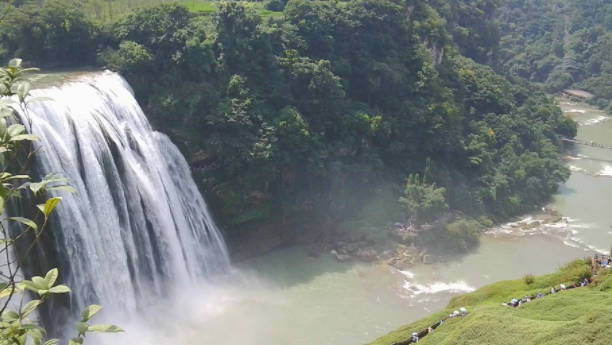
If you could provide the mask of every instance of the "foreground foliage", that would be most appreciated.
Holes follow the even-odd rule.
[[[32,182],[30,176],[24,173],[33,154],[30,142],[37,140],[36,136],[27,133],[24,125],[16,122],[16,110],[27,113],[27,103],[36,100],[29,97],[30,84],[26,75],[35,69],[22,69],[20,59],[13,59],[6,68],[0,68],[0,227],[1,234],[0,245],[1,262],[0,275],[0,345],[20,345],[35,344],[53,345],[59,343],[58,339],[50,339],[45,341],[46,331],[35,318],[38,308],[54,295],[71,293],[69,287],[62,284],[56,284],[60,273],[56,268],[49,270],[44,277],[35,276],[30,279],[22,279],[25,264],[47,226],[50,216],[61,200],[61,197],[46,197],[48,191],[72,191],[64,178],[51,174],[40,181]],[[120,332],[121,328],[111,325],[90,325],[89,321],[102,307],[97,305],[91,305],[83,312],[81,321],[76,323],[77,335],[69,341],[69,345],[82,344],[87,332]],[[8,216],[7,213],[15,214],[15,209],[8,213],[7,208],[15,205],[16,199],[27,198],[41,203],[37,205],[38,212],[36,218],[31,219],[20,216]]]

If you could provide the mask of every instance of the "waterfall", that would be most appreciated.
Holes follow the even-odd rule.
[[[36,144],[35,169],[42,176],[52,172],[62,174],[76,190],[76,194],[60,193],[63,199],[52,216],[53,225],[47,230],[51,235],[44,245],[47,256],[60,266],[60,279],[72,288],[69,303],[71,314],[75,314],[88,304],[102,304],[105,308],[120,312],[132,312],[149,299],[166,294],[174,286],[193,283],[229,268],[229,260],[225,244],[193,179],[188,165],[176,146],[163,134],[153,131],[127,82],[117,74],[108,71],[82,75],[60,86],[33,91],[33,96],[49,99],[28,105],[28,114],[20,114],[22,122],[40,139]]]

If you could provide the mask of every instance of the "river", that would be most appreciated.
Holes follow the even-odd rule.
[[[166,302],[148,308],[139,321],[116,320],[129,331],[121,336],[108,335],[114,344],[153,343],[157,344],[216,345],[236,344],[249,345],[353,345],[367,343],[392,330],[443,308],[453,296],[499,280],[519,278],[526,274],[542,274],[555,270],[568,261],[589,255],[593,250],[606,251],[612,243],[612,214],[608,208],[612,193],[612,150],[577,144],[566,159],[573,173],[549,205],[564,217],[553,223],[536,224],[531,216],[518,223],[504,225],[489,231],[483,236],[479,248],[467,255],[443,263],[416,266],[409,271],[401,272],[382,264],[340,263],[326,255],[315,258],[309,257],[304,249],[299,247],[282,249],[240,265],[235,273],[219,281],[194,288],[184,287]],[[579,123],[578,139],[612,146],[612,123],[604,113],[586,105],[559,98],[559,104],[565,112]]]

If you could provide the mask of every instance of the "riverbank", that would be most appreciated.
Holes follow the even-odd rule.
[[[593,283],[586,287],[567,290],[538,299],[515,308],[501,305],[513,298],[534,295],[540,292],[549,291],[551,286],[569,285],[582,279],[582,275],[591,270],[590,261],[578,260],[568,264],[555,273],[528,279],[501,282],[483,287],[471,293],[455,297],[444,310],[412,324],[403,327],[375,341],[369,345],[389,345],[410,339],[413,331],[423,329],[462,306],[467,307],[468,312],[467,316],[446,320],[443,325],[420,340],[418,344],[451,344],[455,345],[470,344],[520,345],[525,344],[554,345],[561,344],[608,344],[612,334],[612,288],[612,276],[607,269],[600,271]]]
[[[608,253],[606,249],[612,241],[610,226],[612,219],[606,209],[609,204],[612,181],[608,173],[612,152],[604,148],[611,143],[612,126],[609,115],[586,104],[573,101],[567,98],[559,98],[558,102],[565,114],[579,123],[578,140],[601,142],[605,146],[581,145],[568,145],[567,163],[572,171],[570,178],[560,189],[549,205],[540,212],[489,230],[484,235],[499,240],[533,241],[537,237],[546,239],[542,246],[542,259],[561,254],[569,260],[571,256],[562,252],[552,252],[549,247],[550,241],[560,240],[567,248],[582,248],[585,253]],[[587,318],[587,323],[593,323],[600,311],[594,306],[604,302],[611,296],[582,292],[574,292],[557,300],[564,307],[556,309],[545,303],[543,309],[559,321],[551,328],[545,322],[533,323],[534,319],[515,318],[517,312],[501,310],[496,304],[510,293],[516,295],[516,286],[525,283],[518,280],[514,282],[500,282],[464,296],[454,298],[445,310],[428,318],[402,328],[372,343],[377,345],[394,343],[399,339],[408,340],[414,330],[435,320],[461,304],[471,306],[475,311],[468,322],[456,324],[452,321],[443,329],[422,340],[422,344],[462,344],[469,339],[479,344],[515,344],[530,343],[545,344],[582,343],[572,340],[587,337],[590,331],[599,332],[599,328],[608,328],[612,320],[604,319],[602,324],[583,326],[579,332],[565,333],[566,328],[572,329],[574,325],[584,323],[583,318]],[[581,311],[595,310],[593,315],[578,315],[564,319],[558,315],[568,312],[568,308]],[[609,336],[591,337],[593,343],[607,344]],[[527,273],[537,262],[522,261]],[[472,296],[480,296],[475,304],[468,302]],[[554,274],[539,279],[549,283]],[[518,332],[522,335],[519,340],[514,336]],[[540,308],[529,305],[523,309]],[[608,289],[606,281],[601,287]],[[495,252],[491,257],[501,255]],[[514,260],[522,260],[517,256]],[[590,329],[585,333],[584,328]],[[496,303],[487,305],[491,301]]]

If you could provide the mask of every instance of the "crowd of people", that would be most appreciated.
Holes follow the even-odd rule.
[[[392,345],[405,345],[419,342],[419,340],[431,333],[437,328],[442,325],[445,321],[449,319],[461,317],[465,317],[468,313],[467,309],[464,307],[462,307],[457,310],[453,311],[449,316],[442,319],[425,329],[419,332],[413,332],[411,338],[405,341],[395,343]]]
[[[540,291],[537,295],[527,296],[519,299],[515,298],[508,302],[501,303],[502,305],[512,307],[519,307],[524,304],[544,297],[553,294],[563,291],[579,287],[585,287],[593,282],[593,277],[585,278],[571,285],[560,284],[557,288],[553,285],[549,291],[544,293]],[[466,307],[462,307],[458,310],[455,310],[447,317],[440,320],[426,329],[419,332],[413,332],[411,338],[403,341],[392,344],[394,345],[406,345],[416,343],[421,339],[434,331],[438,327],[442,325],[447,319],[461,317],[465,317],[468,313]],[[611,268],[612,262],[612,258],[607,255],[601,255],[595,254],[592,261],[593,276],[602,268]]]
[[[549,292],[543,293],[541,292],[536,295],[528,296],[518,299],[514,298],[509,302],[503,302],[502,305],[506,306],[515,307],[519,307],[524,304],[535,300],[543,298],[545,296],[570,289],[587,286],[589,284],[593,281],[593,277],[589,278],[585,278],[581,281],[575,283],[571,285],[567,286],[564,284],[560,284],[558,288],[552,287]]]
[[[600,268],[607,268],[607,269],[611,268],[612,261],[610,256],[604,255],[598,255],[596,254],[593,258],[593,269],[595,272]]]

